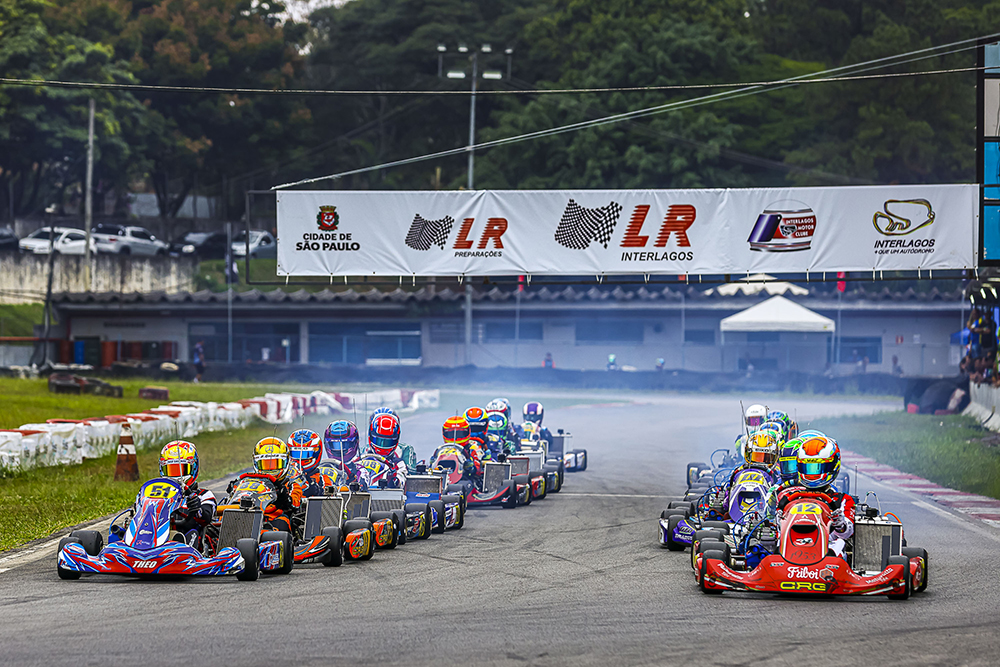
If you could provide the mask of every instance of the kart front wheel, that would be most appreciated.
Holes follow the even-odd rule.
[[[65,569],[58,565],[58,559],[57,562],[57,573],[60,579],[67,580],[76,580],[80,578],[81,573],[77,571]],[[63,547],[68,544],[73,543],[80,544],[80,540],[77,538],[72,536],[68,536],[61,539],[58,546],[57,555],[62,552]]]
[[[325,567],[338,567],[342,565],[344,558],[344,542],[342,533],[340,527],[333,526],[322,529],[322,535],[330,538],[331,545],[329,554],[322,562]]]
[[[903,547],[901,553],[908,558],[921,558],[923,562],[922,577],[918,586],[913,589],[914,593],[924,592],[928,586],[929,580],[929,558],[926,550],[918,547]]]
[[[104,546],[104,540],[102,535],[99,531],[87,530],[78,530],[70,533],[70,537],[77,538],[89,556],[98,556]]]
[[[674,541],[674,533],[678,524],[686,518],[682,515],[673,515],[668,518],[667,531],[665,542],[667,549],[671,551],[683,551],[687,545],[685,543]]]
[[[901,593],[895,594],[889,594],[887,597],[891,600],[906,600],[910,597],[912,590],[912,580],[909,569],[909,558],[903,554],[896,556],[890,556],[888,560],[888,565],[904,565],[904,589]]]
[[[718,595],[724,592],[720,589],[707,588],[705,580],[707,573],[707,565],[709,560],[723,561],[724,557],[723,552],[714,550],[704,552],[701,556],[701,565],[698,574],[698,584],[701,591],[706,594],[713,595]]]
[[[259,567],[258,542],[251,538],[238,539],[235,546],[240,553],[244,560],[244,569],[236,575],[238,580],[243,581],[256,581],[259,577]]]
[[[405,545],[407,540],[406,527],[406,511],[399,509],[394,509],[392,513],[398,533],[397,545]]]
[[[294,562],[294,553],[291,535],[285,531],[266,531],[261,534],[260,542],[277,541],[281,543],[282,563],[281,567],[274,572],[277,574],[289,574],[293,568]]]

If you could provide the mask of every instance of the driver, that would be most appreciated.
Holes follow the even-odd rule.
[[[470,436],[470,426],[465,416],[454,416],[447,419],[442,426],[443,446],[454,446],[461,449],[465,459],[463,473],[464,479],[477,480],[482,476],[482,467],[483,449],[478,442],[473,441]],[[432,458],[436,458],[437,452],[436,450]]]
[[[515,454],[518,448],[519,440],[515,440],[512,436],[508,421],[502,412],[498,411],[488,412],[488,427],[487,434],[494,434],[502,440],[502,453],[509,455]]]
[[[507,423],[507,432],[505,436],[511,442],[519,442],[519,437],[512,423],[512,408],[509,400],[501,397],[494,399],[487,404],[486,409],[488,415],[495,412],[499,412],[503,414]]]
[[[333,484],[332,480],[318,469],[323,449],[323,443],[319,434],[309,429],[299,429],[290,434],[286,443],[288,445],[292,462],[301,474],[306,484],[303,490],[303,496],[307,497],[323,495],[324,488]]]
[[[786,412],[778,410],[774,411],[768,412],[767,417],[767,422],[781,422],[784,426],[784,430],[786,433],[786,439],[792,439],[798,437],[798,427],[797,425]]]
[[[488,420],[486,410],[478,406],[472,406],[465,411],[464,416],[469,426],[470,434],[470,441],[476,443],[479,447],[482,453],[483,460],[492,460],[492,453],[487,445]]]
[[[268,475],[274,479],[277,495],[273,508],[268,511],[265,518],[272,530],[282,530],[292,533],[292,518],[298,513],[301,507],[302,491],[305,487],[304,480],[296,468],[292,465],[288,445],[277,437],[265,437],[256,444],[253,455],[253,472],[260,475]]]
[[[832,499],[829,504],[832,514],[830,521],[830,548],[837,556],[843,556],[846,540],[854,534],[854,500],[851,496],[834,491],[832,485],[840,471],[841,456],[838,445],[834,439],[823,435],[810,435],[803,438],[797,452],[797,464],[798,484],[784,488],[778,499],[777,508],[779,514],[788,503],[790,495],[796,491],[812,491],[828,495]]]
[[[200,489],[197,483],[199,468],[199,459],[196,447],[193,443],[181,440],[175,440],[164,445],[159,455],[159,472],[161,477],[168,478],[180,483],[184,490],[185,506],[172,516],[172,529],[184,534],[187,544],[198,548],[203,530],[212,520],[215,514],[217,501],[213,492],[207,489]]]
[[[400,423],[398,417],[391,411],[376,411],[370,419],[368,433],[368,447],[369,451],[366,456],[376,456],[392,469],[387,479],[389,488],[404,488],[407,469],[406,463],[398,453],[397,449],[400,439]]]
[[[542,425],[544,414],[544,406],[540,403],[535,401],[531,401],[524,404],[522,411],[523,419],[524,423],[532,423],[536,425],[536,430],[541,440],[551,443],[553,438],[551,432]]]
[[[343,471],[346,476],[347,483],[359,482],[360,478],[359,460],[360,438],[358,430],[354,423],[346,420],[339,420],[330,423],[323,434],[323,445],[324,461],[329,461],[338,469]]]
[[[760,404],[755,404],[748,407],[745,412],[744,420],[747,434],[752,434],[762,426],[767,419],[767,408]]]

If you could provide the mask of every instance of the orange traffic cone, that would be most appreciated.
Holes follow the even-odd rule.
[[[139,480],[139,473],[135,448],[130,424],[126,421],[121,424],[121,428],[116,463],[115,475],[114,481],[128,481],[133,482]]]

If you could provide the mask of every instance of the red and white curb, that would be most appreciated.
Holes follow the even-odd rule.
[[[996,527],[1000,527],[1000,500],[944,487],[925,479],[899,470],[853,452],[841,449],[842,465],[886,484],[923,496],[940,504]]]

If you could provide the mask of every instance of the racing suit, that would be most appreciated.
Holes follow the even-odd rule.
[[[274,485],[277,492],[277,497],[274,503],[265,511],[265,523],[273,530],[282,530],[293,534],[293,526],[297,524],[302,505],[303,492],[309,484],[295,465],[291,465],[285,477],[278,479],[268,474],[269,478],[274,479]],[[245,473],[229,484],[228,492],[232,491],[238,481],[246,477],[261,477],[260,473]]]
[[[175,512],[171,519],[172,529],[184,534],[187,543],[196,548],[200,548],[201,539],[205,527],[210,524],[214,517],[217,505],[217,501],[214,493],[207,489],[200,489],[196,482],[185,492],[185,507]]]
[[[852,536],[854,532],[855,503],[852,496],[834,491],[829,486],[822,489],[808,489],[801,486],[793,485],[784,488],[779,492],[777,504],[778,519],[780,523],[781,514],[788,502],[789,494],[796,491],[806,493],[824,493],[832,499],[829,505],[831,512],[831,517],[829,526],[830,534],[830,541],[829,548],[838,556],[843,557],[843,552],[846,545],[846,540]]]
[[[383,466],[388,466],[391,470],[384,478],[387,483],[387,488],[404,488],[407,472],[406,462],[401,458],[398,447],[390,456],[386,457],[370,452],[361,457],[358,464],[360,481],[363,487],[367,488],[377,486],[378,480],[372,480],[371,470]]]

